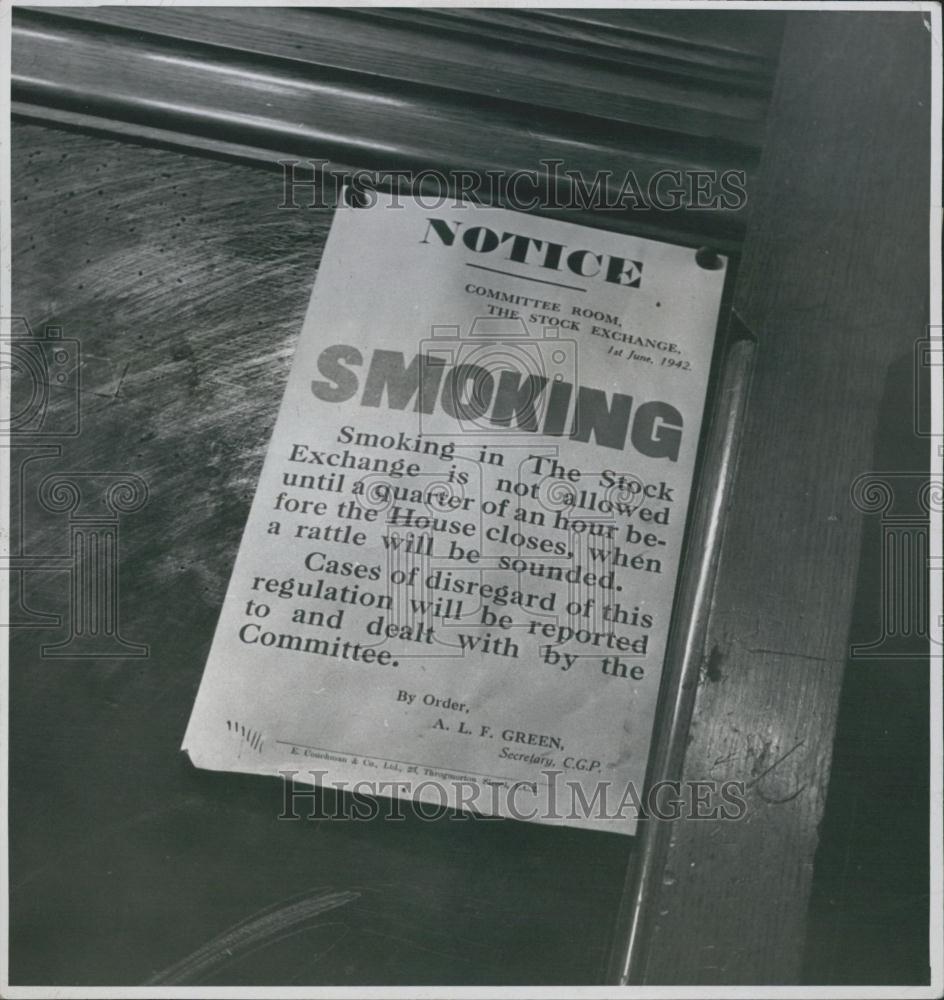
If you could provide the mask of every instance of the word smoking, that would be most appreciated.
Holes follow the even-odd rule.
[[[553,436],[566,436],[577,442],[590,442],[593,437],[598,445],[623,451],[628,436],[635,450],[647,457],[677,462],[683,427],[682,414],[665,401],[647,401],[634,408],[633,396],[589,387],[513,370],[496,371],[473,364],[460,363],[448,368],[443,358],[417,353],[407,365],[402,352],[378,349],[372,353],[360,402],[362,406],[405,410],[412,402],[414,411],[433,414],[437,401],[443,412],[457,421],[466,421],[479,430],[483,421],[498,427]],[[316,364],[323,379],[310,382],[313,395],[324,402],[339,403],[353,399],[361,385],[357,370],[365,364],[362,352],[354,346],[338,344],[323,349]]]

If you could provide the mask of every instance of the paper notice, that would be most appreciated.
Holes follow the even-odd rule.
[[[379,195],[372,206],[337,211],[183,746],[199,768],[292,775],[298,784],[321,784],[486,814],[633,833],[641,800],[724,277],[724,261],[700,267],[690,249],[492,208],[465,206],[430,210],[410,198]]]

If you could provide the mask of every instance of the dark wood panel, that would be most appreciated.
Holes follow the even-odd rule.
[[[693,50],[721,53],[739,58],[739,67],[753,59],[755,71],[760,75],[773,78],[781,39],[784,12],[769,10],[700,9],[617,7],[575,7],[542,11],[545,17],[570,21],[576,20],[602,26],[605,31],[614,27],[631,37],[641,37],[673,47],[680,53]]]
[[[35,501],[37,483],[51,471],[96,470],[139,474],[149,485],[148,506],[122,520],[119,538],[121,632],[128,641],[149,644],[150,656],[137,660],[55,660],[40,653],[67,634],[68,569],[26,573],[27,604],[64,615],[63,627],[12,631],[12,870],[13,982],[122,985],[154,981],[256,984],[599,983],[631,839],[499,820],[371,822],[279,822],[283,794],[278,780],[197,771],[179,750],[330,222],[330,211],[280,211],[281,180],[261,170],[30,125],[14,126],[14,307],[39,333],[50,323],[81,342],[82,434],[63,442],[62,458],[37,461],[27,476],[24,549],[40,557],[68,553],[68,519],[43,511]],[[256,950],[248,957],[225,931],[272,906],[243,942]],[[53,409],[69,407],[64,391],[52,395]]]
[[[770,81],[755,68],[769,69],[771,63],[756,60],[742,67],[719,69],[717,56],[691,69],[678,58],[679,67],[661,53],[639,66],[624,46],[611,62],[594,57],[591,45],[558,50],[550,43],[570,38],[566,23],[550,22],[555,31],[529,43],[523,31],[495,25],[493,11],[474,36],[454,29],[455,19],[444,12],[426,11],[424,24],[416,24],[415,12],[318,8],[143,8],[109,7],[59,9],[45,12],[92,24],[106,24],[159,36],[209,44],[268,57],[273,57],[370,76],[383,92],[395,93],[400,82],[410,82],[504,102],[512,101],[623,122],[641,124],[699,136],[723,138],[746,146],[759,144]]]
[[[749,192],[767,97],[763,57],[662,40],[651,65],[634,65],[639,32],[629,32],[632,43],[565,44],[569,26],[553,18],[534,17],[531,41],[520,40],[499,18],[488,37],[478,14],[460,18],[443,11],[396,12],[265,10],[226,12],[109,8],[65,11],[16,10],[13,45],[13,95],[17,114],[276,165],[280,158],[320,156],[351,166],[478,171],[535,171],[546,179],[544,160],[563,161],[557,193],[566,202],[573,186],[563,171],[578,170],[587,181],[606,175],[604,190],[615,200],[629,172],[643,192],[663,170],[743,171]],[[690,244],[712,242],[727,252],[735,252],[747,212],[746,205],[703,208],[694,204],[690,190],[681,197],[682,212],[619,209],[592,213],[597,225],[644,234],[662,233]],[[601,59],[603,48],[619,57]]]
[[[194,772],[177,752],[327,227],[326,212],[283,212],[277,173],[21,123],[15,130],[15,306],[38,328],[53,322],[83,339],[86,429],[63,456],[67,468],[108,463],[148,479],[152,503],[122,531],[122,562],[136,581],[121,598],[129,637],[151,644],[151,660],[135,666],[55,664],[38,655],[37,632],[16,635],[14,754],[17,974],[21,981],[99,982],[245,981],[370,982],[598,982],[630,846],[624,839],[506,823],[461,827],[411,822],[399,826],[278,824],[277,782]],[[684,776],[746,781],[752,804],[744,822],[666,827],[630,971],[646,983],[786,983],[797,979],[810,875],[825,792],[859,533],[847,488],[870,461],[871,424],[887,367],[921,333],[927,303],[912,275],[926,272],[925,163],[927,35],[916,16],[792,14],[763,179],[749,187],[754,214],[737,308],[759,341],[756,376],[704,649]],[[779,35],[780,15],[706,22],[657,11],[214,10],[105,8],[17,12],[15,97],[22,117],[271,166],[280,158],[330,155],[338,165],[534,168],[539,157],[561,155],[576,169],[652,172],[665,166],[754,167]],[[653,219],[642,213],[596,214],[596,224],[738,252],[746,213],[679,212]],[[273,904],[278,920],[256,924],[261,949],[249,965],[226,961],[227,928]],[[31,574],[30,597],[37,605],[62,603],[63,576]],[[269,928],[296,928],[307,950],[290,972]],[[30,546],[62,548],[61,523],[32,523]],[[49,824],[50,796],[63,804],[63,821]]]
[[[890,367],[911,362],[914,345],[928,322],[929,36],[920,14],[793,13],[788,22],[757,199],[735,291],[734,313],[759,338],[753,382],[708,626],[684,766],[683,778],[744,781],[750,803],[743,821],[713,824],[683,823],[655,834],[665,839],[666,863],[645,902],[646,922],[629,971],[647,984],[789,984],[800,978],[808,895],[829,777],[837,704],[846,658],[863,519],[850,500],[852,484],[872,463],[878,416]]]
[[[372,8],[355,11],[362,16],[407,22],[431,30],[473,35],[503,46],[537,45],[542,50],[566,53],[580,65],[591,61],[610,62],[623,68],[644,66],[660,74],[677,73],[697,75],[706,83],[723,80],[738,90],[763,89],[772,76],[781,17],[774,12],[766,14],[741,12],[727,17],[725,26],[714,23],[714,18],[677,10],[657,24],[640,10],[542,9],[408,8]],[[768,44],[758,51],[750,43],[758,40],[751,30],[762,24]]]
[[[100,465],[140,473],[151,486],[151,504],[122,534],[122,618],[127,637],[151,646],[147,664],[54,664],[36,651],[56,634],[19,633],[15,649],[15,978],[21,982],[245,982],[254,980],[336,983],[576,983],[601,981],[631,842],[623,838],[491,823],[456,828],[451,824],[320,825],[278,823],[278,783],[197,772],[177,753],[328,223],[327,213],[278,211],[282,188],[277,174],[22,124],[16,127],[16,307],[39,329],[49,322],[82,339],[86,429],[63,456],[66,469]],[[24,117],[271,165],[277,158],[330,155],[336,163],[526,169],[555,154],[590,176],[599,168],[647,176],[660,167],[753,166],[766,101],[768,57],[584,21],[580,31],[561,15],[510,27],[433,11],[422,25],[404,12],[104,10],[17,12],[15,96]],[[648,220],[644,212],[594,217],[599,224],[736,250],[742,222],[737,216],[683,212]],[[273,935],[258,937],[252,968],[227,958],[227,928],[274,905],[277,927],[302,903],[311,917],[299,931],[307,953],[288,964]],[[62,573],[30,574],[29,602],[54,607],[63,593]],[[53,548],[62,526],[48,519],[30,523],[26,542],[33,552]],[[49,793],[67,804],[67,819],[51,828],[45,821]],[[48,946],[51,925],[61,931],[57,948]]]

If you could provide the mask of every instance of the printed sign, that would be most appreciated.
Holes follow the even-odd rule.
[[[724,277],[724,260],[700,267],[693,249],[470,204],[431,209],[405,196],[378,195],[370,207],[338,207],[184,744],[197,767],[282,775],[300,784],[322,785],[482,814],[632,833],[638,819]]]

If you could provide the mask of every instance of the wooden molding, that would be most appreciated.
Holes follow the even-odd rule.
[[[705,18],[652,19],[655,12],[390,9],[93,7],[89,8],[17,8],[13,19],[13,112],[20,117],[276,166],[281,159],[325,158],[339,165],[385,169],[536,171],[546,181],[542,160],[562,160],[561,171],[579,171],[589,185],[602,172],[614,199],[629,172],[644,189],[661,170],[744,170],[749,185],[758,161],[779,36],[780,17],[736,13],[701,39]],[[747,208],[697,209],[685,194],[680,210],[593,210],[595,224],[734,251],[742,237]],[[558,183],[559,198],[566,200],[571,183],[564,176]]]

